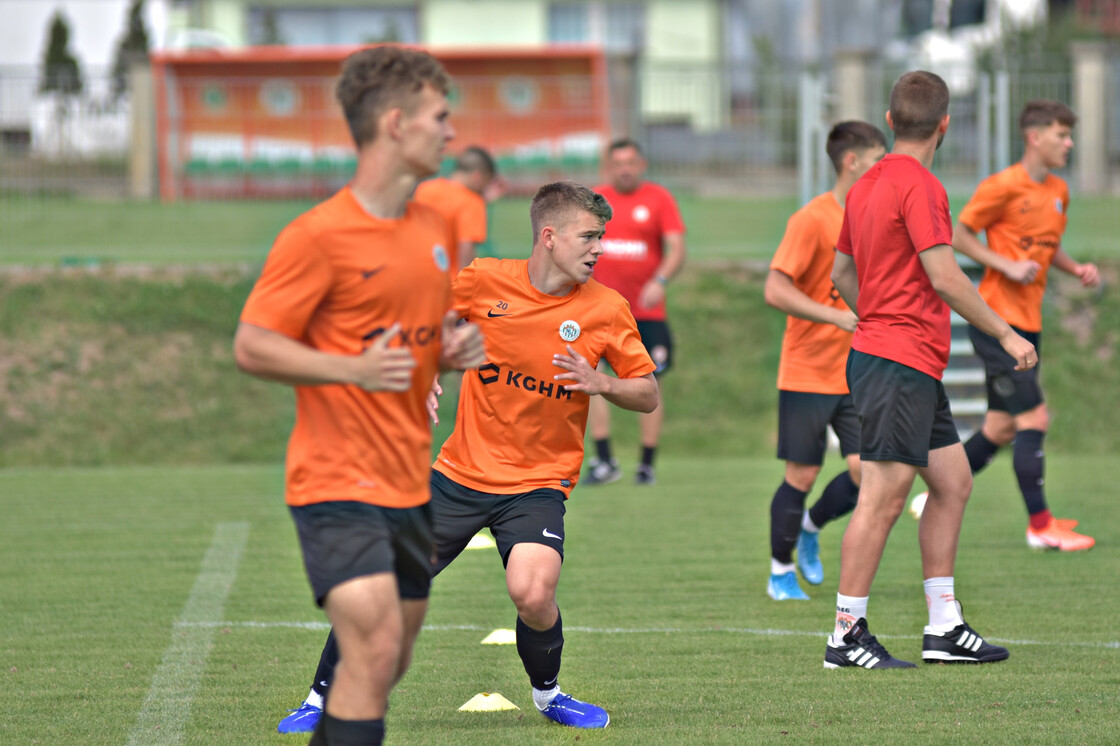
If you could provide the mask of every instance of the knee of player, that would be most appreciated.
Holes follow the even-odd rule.
[[[511,599],[514,603],[520,618],[531,627],[538,629],[546,629],[554,623],[557,610],[554,593],[540,586],[528,588],[516,595],[511,593]]]
[[[821,470],[821,465],[804,464],[788,461],[787,460],[784,479],[788,484],[796,489],[807,493],[811,490]]]
[[[1048,430],[1050,420],[1048,409],[1044,403],[1036,407],[1015,417],[1015,429],[1019,431],[1024,430],[1036,430],[1044,432]]]

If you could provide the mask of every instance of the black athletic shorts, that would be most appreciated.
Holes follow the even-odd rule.
[[[330,501],[289,508],[297,528],[305,566],[317,604],[321,606],[328,592],[335,586],[358,577],[392,571],[396,576],[401,599],[424,599],[428,597],[434,570],[434,550],[430,503],[407,509],[382,507],[354,501]]]
[[[1041,353],[1039,357],[1039,363],[1030,369],[1019,371],[1015,370],[1016,361],[1002,347],[997,339],[970,325],[967,330],[976,354],[984,364],[988,399],[988,409],[1017,415],[1035,408],[1044,402],[1040,381]],[[1028,332],[1011,327],[1019,334],[1034,345],[1036,350],[1040,353],[1040,333]]]
[[[827,426],[831,424],[840,442],[840,449],[843,456],[858,453],[860,448],[860,424],[850,394],[825,394],[779,390],[778,458],[786,461],[819,466],[823,464],[827,447]]]
[[[928,452],[959,442],[959,437],[942,382],[927,374],[894,361],[853,350],[849,354],[847,365],[847,380],[861,424],[860,459],[871,461],[895,461],[921,467],[928,466]]]
[[[673,357],[673,343],[670,329],[666,321],[637,321],[637,328],[646,349],[656,366],[654,373],[655,377],[659,377],[672,367]]]
[[[514,545],[520,543],[537,543],[553,547],[563,559],[565,496],[557,489],[542,488],[519,494],[494,494],[471,489],[456,482],[433,468],[431,475],[432,510],[436,553],[436,574],[454,560],[481,529],[488,527],[494,538],[504,566]]]

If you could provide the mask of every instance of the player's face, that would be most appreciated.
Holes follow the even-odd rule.
[[[601,241],[604,234],[604,223],[596,216],[589,212],[580,210],[574,217],[569,218],[554,230],[551,253],[553,263],[561,272],[575,284],[584,284],[591,278],[596,263],[603,252]]]
[[[1034,132],[1035,144],[1047,167],[1051,169],[1061,169],[1067,164],[1069,153],[1073,146],[1073,142],[1071,128],[1058,122],[1054,122],[1043,128],[1037,128]]]
[[[400,120],[401,146],[404,158],[411,165],[417,176],[422,177],[434,174],[439,170],[446,144],[455,137],[455,132],[449,121],[450,110],[446,96],[429,85],[425,85],[410,106],[404,109]]]
[[[618,192],[625,193],[632,192],[640,186],[646,167],[646,161],[636,149],[631,147],[615,149],[608,156],[606,164],[607,179]]]
[[[856,157],[853,166],[856,178],[860,177],[885,156],[887,150],[882,146],[876,146],[874,147],[855,151]]]

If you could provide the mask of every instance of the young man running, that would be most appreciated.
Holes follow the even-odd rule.
[[[565,500],[579,480],[589,400],[595,394],[624,409],[648,413],[659,404],[654,363],[647,354],[625,301],[615,292],[590,279],[603,250],[600,241],[612,210],[602,196],[569,181],[542,186],[530,206],[535,241],[529,260],[478,259],[454,279],[454,308],[460,317],[485,328],[488,362],[463,378],[455,428],[433,465],[431,506],[437,555],[436,574],[453,561],[481,528],[490,528],[506,570],[507,588],[517,610],[517,649],[531,683],[533,702],[545,717],[564,725],[581,728],[605,728],[610,717],[602,707],[576,700],[559,690],[558,678],[564,641],[556,594],[563,558]],[[334,695],[330,683],[337,658],[331,636],[327,642],[308,698],[296,713],[305,724],[317,717],[324,695],[329,703]],[[595,370],[602,358],[610,364],[617,378]]]
[[[797,581],[792,554],[797,549],[797,565],[807,583],[818,585],[823,582],[823,566],[819,557],[818,533],[825,524],[850,512],[856,504],[859,480],[859,424],[845,380],[844,368],[857,319],[834,288],[830,276],[844,212],[844,200],[852,185],[886,153],[886,139],[880,130],[867,122],[847,121],[835,125],[828,134],[826,149],[837,175],[833,189],[818,196],[792,215],[773,259],[764,290],[767,304],[788,314],[778,375],[779,401],[778,457],[786,462],[784,479],[771,500],[771,572],[766,593],[775,600],[809,600]],[[834,477],[809,511],[804,511],[805,499],[815,482],[825,458],[828,425],[836,432],[848,468]]]
[[[487,202],[498,182],[495,162],[486,150],[475,145],[465,149],[456,159],[453,171],[446,177],[435,178],[420,182],[413,197],[417,202],[431,206],[444,216],[452,234],[449,255],[451,270],[453,275],[475,259],[478,245],[487,240]]]
[[[1068,220],[1069,192],[1066,182],[1050,172],[1065,166],[1073,143],[1071,133],[1077,117],[1069,107],[1057,101],[1040,100],[1026,103],[1019,119],[1025,150],[1020,162],[984,180],[959,216],[953,235],[954,248],[986,267],[979,289],[981,296],[1016,331],[1039,347],[1042,327],[1042,303],[1050,266],[1076,276],[1086,288],[1099,285],[1100,273],[1093,263],[1077,263],[1062,249],[1061,240]],[[1048,506],[1043,487],[1044,464],[1043,443],[1050,420],[1041,385],[1039,366],[1019,372],[995,339],[972,325],[969,332],[975,351],[985,365],[988,405],[983,426],[964,445],[972,473],[983,470],[1001,447],[1013,442],[1013,468],[1030,518],[1025,537],[1031,548],[1076,551],[1090,549],[1096,540],[1074,531],[1076,520],[1054,518]],[[987,246],[977,236],[982,230],[986,234]]]
[[[448,121],[448,76],[436,60],[422,51],[380,46],[353,54],[345,62],[336,92],[359,152],[354,179],[333,197],[296,219],[279,235],[242,312],[234,344],[236,363],[246,373],[295,387],[297,412],[286,461],[286,500],[296,525],[304,561],[316,602],[323,607],[336,632],[340,654],[332,697],[310,744],[381,744],[390,690],[405,672],[426,610],[431,574],[432,540],[427,463],[432,439],[425,417],[425,398],[437,370],[477,366],[486,359],[477,325],[458,325],[451,306],[445,226],[438,213],[407,201],[419,179],[437,171],[445,145],[455,134]]]
[[[918,530],[929,619],[923,638],[922,659],[927,662],[991,662],[1008,658],[1008,650],[985,642],[963,619],[954,594],[954,568],[961,523],[973,481],[940,378],[948,362],[951,308],[997,340],[1022,370],[1038,364],[1035,349],[987,306],[957,264],[952,247],[952,226],[945,189],[928,169],[949,125],[949,90],[941,78],[924,70],[905,73],[892,87],[887,122],[896,135],[892,152],[876,164],[849,191],[832,277],[837,289],[859,319],[847,365],[848,382],[861,425],[861,483],[858,502],[844,536],[834,630],[827,640],[824,667],[882,668],[914,667],[890,655],[869,631],[866,619],[869,593],[889,535],[917,474],[930,486],[930,496]]]

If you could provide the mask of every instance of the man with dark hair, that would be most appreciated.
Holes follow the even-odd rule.
[[[455,135],[448,121],[448,79],[440,64],[424,52],[382,46],[354,53],[345,63],[337,92],[359,152],[354,179],[334,196],[296,219],[279,235],[242,312],[234,343],[235,360],[243,372],[296,387],[297,414],[286,462],[286,500],[294,520],[313,594],[336,630],[340,652],[333,693],[311,744],[381,744],[389,693],[406,670],[426,610],[433,556],[427,463],[432,437],[425,415],[426,396],[436,371],[474,367],[486,360],[478,325],[458,324],[451,303],[443,220],[434,211],[408,201],[417,181],[438,169],[446,143]]]
[[[973,483],[941,380],[950,352],[950,308],[996,339],[1021,370],[1037,365],[1036,350],[987,306],[957,264],[952,247],[952,225],[945,189],[928,169],[948,127],[948,88],[941,78],[927,71],[905,73],[893,86],[886,121],[896,134],[893,150],[867,172],[849,191],[832,277],[841,296],[859,318],[845,371],[860,423],[861,484],[857,504],[844,536],[834,630],[827,640],[824,667],[902,668],[914,665],[892,657],[869,631],[866,619],[869,593],[890,531],[901,512],[916,475],[921,475],[931,491],[918,531],[929,620],[924,632],[922,657],[925,662],[991,662],[1008,658],[1008,650],[986,642],[964,621],[954,591],[954,568],[962,517]]]
[[[672,367],[673,344],[666,313],[666,286],[683,266],[686,253],[684,237],[685,229],[676,201],[667,189],[644,179],[647,164],[638,142],[627,138],[613,141],[607,148],[605,167],[608,182],[595,188],[612,204],[614,213],[603,242],[604,254],[597,268],[597,280],[617,291],[628,301],[645,345],[657,367],[656,375],[660,377]],[[602,399],[592,399],[590,414],[590,428],[596,451],[584,480],[588,486],[617,481],[622,475],[610,446],[610,408]],[[640,462],[635,473],[635,484],[655,485],[654,462],[664,418],[663,406],[639,417],[641,447]]]
[[[612,210],[602,195],[570,181],[543,185],[533,200],[530,211],[535,242],[528,260],[477,259],[453,281],[454,308],[460,318],[486,327],[487,363],[463,379],[455,427],[436,460],[431,475],[436,574],[452,562],[481,528],[490,529],[505,567],[508,592],[517,609],[516,648],[531,682],[533,703],[546,718],[574,728],[602,728],[610,722],[607,710],[564,694],[557,683],[564,641],[556,594],[563,559],[565,502],[579,480],[589,399],[597,395],[622,408],[648,413],[659,404],[654,364],[646,352],[625,301],[617,293],[591,280],[603,250],[600,241]],[[324,649],[309,697],[300,708],[311,721],[330,684],[337,656],[332,634]],[[600,359],[607,359],[618,378],[595,370]]]
[[[462,151],[456,159],[453,171],[445,178],[435,178],[420,182],[413,199],[438,210],[447,221],[452,235],[449,249],[451,270],[453,275],[475,259],[478,245],[484,243],[487,237],[487,202],[496,197],[499,187],[495,161],[486,150],[477,146],[471,146]]]
[[[823,583],[823,566],[819,557],[819,531],[829,522],[849,513],[857,502],[859,479],[859,425],[843,371],[857,319],[833,287],[830,275],[844,211],[844,200],[852,185],[886,153],[886,140],[880,129],[863,121],[844,121],[834,126],[828,134],[826,149],[837,175],[833,188],[808,202],[789,219],[784,236],[771,263],[764,296],[769,305],[788,314],[778,375],[779,400],[778,457],[785,461],[784,479],[771,500],[771,571],[766,593],[775,600],[809,600],[797,581],[792,554],[797,549],[797,567],[808,584],[817,585]],[[848,468],[834,477],[808,512],[803,507],[824,462],[829,424],[837,435]]]
[[[953,236],[954,248],[986,267],[978,290],[986,302],[1021,335],[1039,347],[1042,327],[1042,303],[1050,266],[1078,277],[1084,287],[1096,287],[1101,279],[1094,263],[1077,263],[1062,248],[1061,239],[1068,221],[1069,191],[1066,182],[1051,171],[1065,166],[1073,143],[1071,132],[1077,120],[1071,108],[1057,101],[1028,101],[1019,120],[1025,148],[1020,162],[982,181],[959,217]],[[1013,362],[994,339],[973,325],[968,331],[974,347],[985,366],[989,407],[983,425],[964,446],[973,474],[981,470],[991,461],[998,449],[1013,442],[1013,467],[1030,518],[1025,537],[1031,548],[1076,551],[1092,548],[1095,539],[1072,530],[1078,522],[1052,516],[1043,491],[1043,442],[1050,422],[1037,366],[1026,371],[1015,371]],[[986,234],[987,246],[977,236],[982,230]]]

